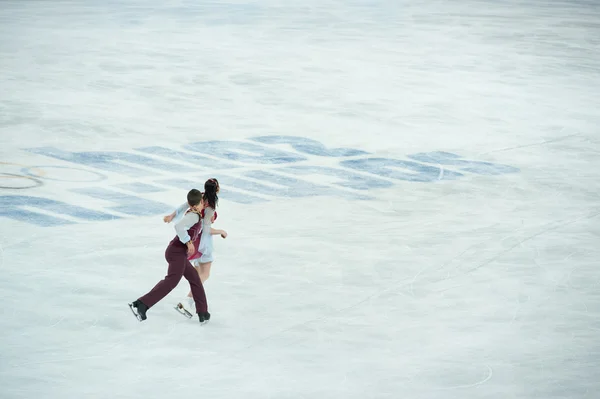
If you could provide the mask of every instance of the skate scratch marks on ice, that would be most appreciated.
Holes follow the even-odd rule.
[[[480,153],[476,155],[478,156],[485,155],[493,153],[501,152],[530,147],[539,146],[569,139],[569,138],[581,136],[581,134],[573,134],[565,136],[559,137],[555,139],[547,140],[542,142],[523,145],[511,147],[502,148]]]
[[[466,253],[473,248],[480,245],[490,240],[485,239],[469,246],[460,253],[444,263],[440,267],[435,269],[435,271],[441,270],[453,262],[460,258]],[[431,267],[426,265],[427,266],[422,267],[418,273],[411,279],[409,286],[409,291],[412,297],[415,297],[414,290],[414,284],[419,276],[427,270],[431,270]],[[446,278],[446,279],[450,279],[450,270]]]
[[[517,247],[523,244],[523,243],[547,233],[572,224],[581,220],[594,218],[600,214],[600,212],[596,212],[590,215],[585,215],[568,221],[562,222],[558,222],[558,225],[551,227],[545,229],[537,233],[531,235],[520,241],[511,247],[505,250],[500,252],[496,255],[490,259],[479,265],[467,271],[462,275],[470,273],[488,264],[502,256],[510,252]]]
[[[314,322],[324,320],[337,315],[338,314],[349,310],[355,308],[372,299],[380,296],[399,287],[393,286],[392,287],[384,290],[377,290],[376,292],[357,302],[352,305],[339,309],[337,309],[329,314],[324,315],[298,323],[262,338],[257,340],[249,345],[235,352],[234,355],[242,354],[242,352],[252,348],[277,336],[285,333],[299,327],[307,325]],[[404,292],[397,292],[401,294],[408,297]],[[298,342],[305,338],[300,339],[293,342]]]
[[[465,385],[461,385],[444,388],[433,388],[436,390],[447,390],[462,389],[471,388],[476,386],[481,385],[490,380],[493,374],[493,370],[489,365],[485,364],[485,366],[488,370],[488,374],[487,375],[483,380],[476,382],[472,384]]]
[[[468,270],[457,276],[452,277],[448,277],[448,279],[454,279],[458,277],[462,277],[485,266],[498,259],[505,254],[509,253],[517,247],[523,244],[523,243],[547,233],[569,225],[581,220],[594,218],[600,215],[600,212],[597,212],[590,215],[582,216],[571,220],[566,222],[558,222],[559,224],[555,226],[546,228],[539,232],[531,235],[522,240],[518,242],[514,245],[509,248],[498,253],[491,258]],[[439,293],[443,293],[461,286],[465,284],[455,286],[436,291],[435,292]]]

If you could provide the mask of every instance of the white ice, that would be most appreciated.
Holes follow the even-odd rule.
[[[2,1],[0,5],[0,183],[27,184],[21,165],[44,165],[43,187],[0,190],[0,195],[38,196],[105,211],[112,204],[71,192],[94,174],[60,167],[68,163],[27,152],[23,148],[51,146],[68,151],[127,151],[140,146],[172,147],[203,140],[245,140],[252,136],[276,134],[312,138],[328,146],[358,148],[378,156],[400,158],[416,152],[448,151],[473,159],[518,167],[519,173],[489,176],[470,174],[460,179],[426,183],[395,181],[392,188],[368,191],[376,200],[355,200],[326,196],[293,198],[273,197],[266,203],[241,204],[221,199],[217,226],[230,232],[227,240],[216,239],[217,258],[206,286],[212,320],[205,327],[176,314],[171,305],[188,291],[185,280],[139,324],[126,305],[149,290],[165,273],[164,249],[175,232],[156,215],[48,228],[2,216],[0,231],[0,398],[211,398],[419,399],[600,398],[600,134],[600,6],[595,1],[363,1],[359,0],[253,1]],[[186,189],[140,195],[176,206],[185,199]],[[227,191],[227,172],[190,167],[197,184],[216,174]],[[313,156],[311,165],[334,165],[335,159]],[[133,181],[121,175],[108,173],[107,184]],[[164,178],[186,178],[165,171]]]

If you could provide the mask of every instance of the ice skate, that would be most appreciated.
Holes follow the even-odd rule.
[[[138,300],[137,300],[132,303],[129,303],[129,306],[132,312],[140,322],[147,319],[146,313],[148,309],[148,308],[145,304]]]
[[[210,313],[206,312],[204,313],[198,313],[199,321],[201,325],[207,324],[210,319],[211,316]]]
[[[193,316],[189,309],[193,309],[195,305],[193,298],[186,297],[185,299],[177,303],[178,304],[174,307],[179,313],[183,315],[189,319],[191,319]]]

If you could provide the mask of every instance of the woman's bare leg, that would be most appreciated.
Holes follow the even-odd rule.
[[[209,278],[212,262],[208,262],[206,263],[200,263],[200,264],[197,268],[200,278],[203,284]]]
[[[206,263],[200,263],[199,266],[194,266],[194,267],[198,273],[199,276],[202,283],[203,284],[209,278],[212,262],[208,262]],[[192,298],[192,293],[191,290],[188,294],[188,297]]]

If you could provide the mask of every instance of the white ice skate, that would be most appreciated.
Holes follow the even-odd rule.
[[[193,310],[195,308],[195,304],[194,299],[186,296],[186,298],[179,302],[175,307],[176,310],[181,314],[185,316],[189,319],[193,318],[193,313],[189,310]]]

